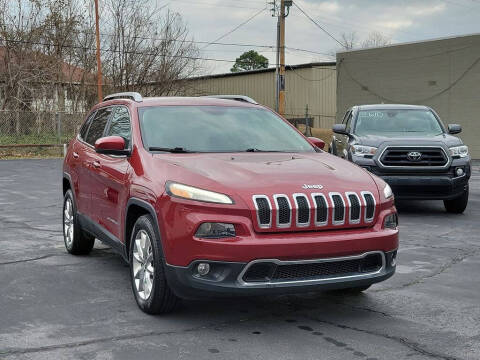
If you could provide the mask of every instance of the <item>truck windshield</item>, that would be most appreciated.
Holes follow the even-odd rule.
[[[391,137],[429,136],[435,136],[443,133],[443,130],[439,122],[432,112],[428,110],[417,110],[403,109],[393,110],[360,110],[355,125],[354,133],[359,136],[376,135]]]
[[[139,109],[139,116],[143,141],[146,148],[152,151],[192,152],[315,152],[314,148],[302,136],[275,114],[268,110],[242,107],[206,106],[190,106],[169,106],[147,107]]]

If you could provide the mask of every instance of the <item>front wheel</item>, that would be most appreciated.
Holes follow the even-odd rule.
[[[130,267],[132,288],[138,305],[142,311],[151,314],[167,313],[173,311],[178,303],[178,299],[169,287],[165,275],[163,254],[160,240],[154,227],[154,223],[150,215],[145,215],[138,218],[133,228],[130,246]]]
[[[95,238],[85,233],[82,229],[79,222],[73,195],[72,191],[68,190],[65,194],[64,198],[63,213],[63,229],[64,241],[66,249],[70,254],[77,255],[84,255],[90,253],[94,246]]]
[[[469,193],[469,188],[467,187],[463,194],[458,197],[451,200],[444,200],[444,205],[447,212],[459,214],[464,212],[466,208],[468,203]]]

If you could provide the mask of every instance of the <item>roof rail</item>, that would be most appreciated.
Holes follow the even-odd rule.
[[[128,98],[126,99],[131,99],[137,102],[141,102],[144,100],[143,99],[142,95],[137,92],[120,92],[122,93],[117,93],[111,94],[105,97],[104,97],[103,101],[106,101],[116,99],[123,99]]]
[[[207,96],[201,96],[203,97],[210,98],[225,99],[230,100],[247,102],[248,103],[257,105],[260,104],[253,99],[247,96],[243,95],[209,95]]]

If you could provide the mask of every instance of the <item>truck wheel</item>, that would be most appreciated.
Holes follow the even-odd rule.
[[[149,314],[154,314],[167,313],[174,310],[179,300],[169,287],[166,280],[164,266],[164,258],[160,240],[154,228],[154,223],[150,215],[144,215],[139,217],[134,226],[131,239],[129,256],[130,262],[131,283],[136,301],[141,310]]]
[[[460,196],[451,200],[444,200],[444,205],[447,212],[459,214],[464,212],[467,206],[468,202],[469,192],[469,188],[467,187],[463,194]]]
[[[70,254],[77,255],[84,255],[90,253],[94,245],[95,239],[94,237],[87,234],[82,230],[78,220],[78,217],[72,191],[68,190],[64,196],[63,215],[63,229],[64,241],[66,249]]]

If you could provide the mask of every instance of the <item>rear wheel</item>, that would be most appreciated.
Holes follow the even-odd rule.
[[[68,189],[64,197],[63,214],[63,231],[65,247],[68,252],[74,255],[84,255],[90,253],[94,245],[95,239],[94,237],[87,234],[82,230],[78,220],[78,217],[74,200],[73,194],[71,190]]]
[[[459,214],[464,212],[467,206],[468,202],[469,195],[469,191],[468,187],[467,187],[463,194],[460,196],[451,200],[444,200],[444,205],[447,212]]]
[[[138,218],[134,226],[130,246],[130,267],[132,288],[138,305],[142,311],[151,314],[167,313],[172,311],[177,307],[178,299],[169,287],[165,276],[164,263],[164,259],[159,237],[154,229],[154,224],[150,215],[145,215]]]

